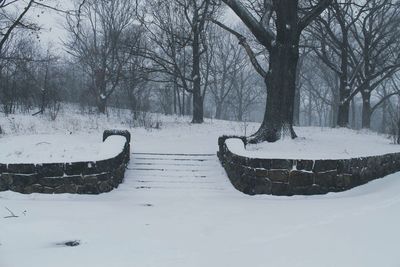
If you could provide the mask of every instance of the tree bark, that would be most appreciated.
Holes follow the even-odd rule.
[[[343,40],[341,50],[341,69],[339,91],[339,97],[340,99],[338,111],[338,118],[337,125],[340,127],[348,127],[349,123],[349,118],[350,104],[348,100],[350,96],[350,88],[348,82],[348,53],[347,42],[348,44],[347,35],[347,31],[343,30]]]
[[[103,99],[101,96],[98,98],[97,105],[99,113],[105,114],[106,112],[106,107],[107,101],[104,97]]]
[[[274,142],[285,136],[289,136],[292,138],[297,138],[293,128],[294,104],[296,88],[296,74],[299,57],[298,10],[298,5],[291,2],[294,0],[283,0],[278,3],[276,25],[277,34],[275,44],[272,46],[270,55],[269,68],[265,81],[267,88],[267,96],[266,107],[263,121],[258,131],[249,138],[249,143],[257,143],[265,141]]]
[[[221,102],[217,102],[216,105],[216,109],[215,118],[218,119],[222,119],[222,104]]]
[[[371,116],[371,112],[370,97],[370,93],[364,92],[362,95],[363,102],[362,111],[362,128],[370,129]]]

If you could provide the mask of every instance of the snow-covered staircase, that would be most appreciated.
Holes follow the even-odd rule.
[[[228,190],[232,188],[225,176],[224,171],[219,162],[216,154],[188,154],[156,153],[132,153],[130,162],[125,175],[125,180],[122,187],[128,190],[136,189],[137,190],[153,190],[157,189],[166,190],[175,190],[173,189],[195,191],[204,190],[208,191],[221,190]]]

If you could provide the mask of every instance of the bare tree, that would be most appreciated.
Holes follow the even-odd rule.
[[[202,64],[211,58],[207,54],[207,28],[209,23],[209,19],[215,11],[216,5],[213,5],[212,0],[175,0],[168,2],[157,0],[149,1],[151,22],[145,22],[144,25],[148,25],[148,30],[152,43],[156,46],[147,51],[145,56],[154,61],[156,69],[169,75],[176,86],[181,88],[192,95],[193,105],[193,123],[202,123],[204,115],[204,97],[208,84],[208,79],[203,75],[208,76],[208,71],[202,72]]]
[[[358,47],[357,52],[362,59],[363,64],[361,74],[357,76],[358,88],[352,92],[351,97],[360,92],[363,100],[362,119],[362,128],[370,128],[372,110],[371,103],[371,93],[375,90],[386,80],[392,77],[400,68],[400,31],[399,27],[400,21],[400,2],[389,0],[375,0],[367,2],[367,8],[361,18],[352,29],[353,34]]]
[[[236,45],[236,40],[233,36],[218,28],[217,28],[210,39],[209,51],[212,51],[213,56],[211,60],[210,69],[210,81],[209,86],[211,95],[216,107],[215,118],[222,119],[225,108],[225,105],[235,84],[237,78],[238,72],[246,66],[247,60],[243,51],[242,48]]]
[[[255,143],[265,141],[273,142],[278,140],[285,135],[289,135],[293,138],[297,137],[293,129],[293,118],[297,68],[299,56],[299,47],[301,32],[331,4],[332,0],[310,1],[279,0],[255,1],[249,6],[244,5],[243,1],[237,0],[223,0],[239,17],[248,28],[257,40],[269,53],[269,70],[265,71],[259,63],[255,54],[247,42],[244,36],[229,28],[221,23],[219,25],[234,34],[239,38],[240,42],[245,48],[257,72],[264,78],[267,89],[267,98],[264,119],[258,131],[248,139],[250,143]]]
[[[248,64],[247,64],[238,71],[233,79],[233,89],[229,97],[228,102],[231,109],[235,115],[235,120],[241,121],[248,120],[249,114],[252,108],[255,104],[260,104],[260,98],[265,92],[263,85],[262,79],[254,72]]]
[[[356,87],[356,77],[361,69],[362,62],[360,57],[354,53],[355,45],[351,30],[361,17],[366,8],[366,4],[360,5],[356,5],[353,0],[338,1],[334,0],[332,5],[324,15],[318,18],[309,30],[312,35],[315,45],[313,50],[324,64],[329,67],[332,72],[339,77],[339,87],[334,89],[337,90],[339,95],[337,125],[341,127],[347,127],[349,123],[349,119],[350,101],[345,101],[349,98],[352,88]]]
[[[80,8],[80,12],[67,16],[67,29],[70,35],[69,39],[65,44],[69,53],[76,58],[90,78],[89,85],[89,90],[95,99],[99,112],[105,113],[108,99],[118,87],[123,75],[123,68],[129,59],[130,53],[126,53],[124,45],[129,37],[125,33],[134,22],[135,6],[132,0],[112,0],[108,1],[88,0]],[[135,40],[132,37],[131,41]]]

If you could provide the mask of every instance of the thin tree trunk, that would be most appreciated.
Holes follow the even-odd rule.
[[[362,128],[370,129],[371,116],[371,112],[370,97],[370,93],[366,93],[366,92],[362,94],[363,101],[362,112]]]
[[[193,43],[192,47],[193,65],[192,75],[193,81],[193,116],[192,123],[204,123],[203,99],[201,89],[200,66],[200,34],[195,27],[193,34]]]

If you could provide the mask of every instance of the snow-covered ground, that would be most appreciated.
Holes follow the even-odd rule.
[[[217,148],[217,137],[222,134],[243,134],[243,124],[230,122],[208,121],[203,125],[191,125],[188,118],[162,118],[162,130],[131,129],[133,155],[126,174],[125,182],[117,189],[109,193],[95,196],[79,195],[26,195],[10,192],[0,192],[0,267],[32,267],[143,266],[297,266],[400,266],[398,251],[400,236],[400,174],[395,174],[343,193],[333,193],[321,196],[276,197],[272,196],[248,196],[236,191],[230,184],[215,155]],[[117,117],[111,116],[107,118],[82,117],[77,113],[68,112],[58,118],[68,123],[51,122],[44,118],[33,119],[27,116],[18,116],[19,131],[14,131],[7,124],[8,119],[0,118],[0,124],[6,133],[65,133],[73,126],[68,121],[77,124],[74,134],[88,133],[100,139],[104,128],[126,128]],[[80,240],[81,246],[67,247],[58,244],[70,240]],[[13,211],[18,218],[3,218],[11,215],[5,207]],[[204,154],[199,156],[187,155],[162,155],[167,153],[178,154]],[[249,125],[247,132],[251,132],[257,125]],[[157,155],[140,153],[158,153]]]
[[[274,143],[269,143],[265,142],[257,145],[247,145],[245,150],[242,142],[239,139],[228,141],[228,145],[231,151],[239,155],[256,158],[277,158],[300,159],[345,159],[357,157],[379,155],[389,153],[400,152],[400,146],[393,143],[392,140],[384,136],[368,131],[357,131],[341,128],[334,129],[330,128],[310,127],[296,127],[296,132],[300,137],[296,139],[284,139]]]
[[[110,136],[103,142],[98,136],[78,134],[80,135],[41,134],[43,135],[23,135],[12,137],[5,137],[0,140],[0,163],[48,163],[90,161],[94,161],[112,158],[118,155],[123,149],[125,142],[125,138],[121,136]]]

